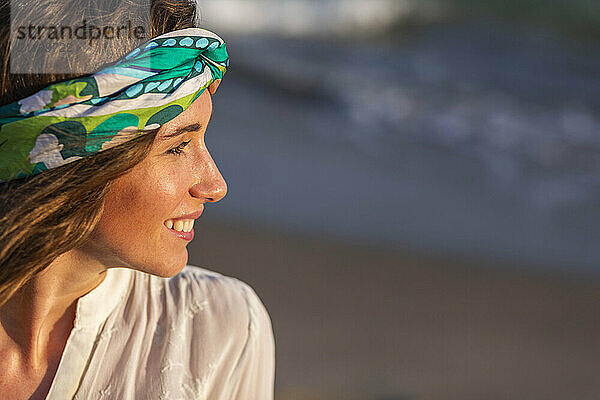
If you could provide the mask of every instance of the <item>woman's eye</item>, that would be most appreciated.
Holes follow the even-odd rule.
[[[166,151],[166,153],[171,154],[179,155],[184,153],[183,150],[183,148],[187,146],[191,141],[190,139],[190,141],[186,141],[173,148]]]

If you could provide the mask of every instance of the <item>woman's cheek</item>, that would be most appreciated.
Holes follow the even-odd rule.
[[[166,218],[171,217],[180,210],[175,210],[184,197],[186,191],[185,186],[185,178],[183,173],[184,169],[181,166],[171,165],[162,169],[155,178],[151,190],[147,193],[148,197],[149,207],[153,208],[161,205],[168,206]]]

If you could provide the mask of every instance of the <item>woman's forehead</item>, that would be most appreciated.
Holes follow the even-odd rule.
[[[206,127],[212,115],[212,100],[208,90],[205,90],[188,108],[172,120],[163,125],[160,130],[159,137],[164,140],[186,133],[200,130]]]

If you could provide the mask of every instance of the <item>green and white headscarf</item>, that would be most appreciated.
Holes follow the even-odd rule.
[[[53,84],[30,96],[13,103],[0,107],[0,182],[25,177],[58,167],[115,146],[156,128],[171,120],[188,108],[193,101],[216,80],[222,78],[229,63],[226,48],[222,39],[212,32],[198,28],[188,28],[167,33],[149,40],[109,66],[91,75]]]

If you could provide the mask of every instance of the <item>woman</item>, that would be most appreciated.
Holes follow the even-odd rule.
[[[8,67],[8,23],[2,24],[1,43],[4,56],[0,92],[0,230],[0,399],[273,399],[274,341],[269,316],[255,292],[244,282],[201,268],[187,266],[187,245],[193,236],[193,222],[202,214],[205,202],[217,202],[226,195],[227,186],[205,146],[204,134],[212,113],[212,98],[228,63],[223,41],[212,33],[194,27],[196,9],[193,2],[170,0],[152,2],[150,21],[152,38],[132,50],[127,38],[115,46],[115,62],[87,76],[55,75],[10,75]],[[0,10],[3,22],[7,22],[9,3],[2,0]],[[129,11],[119,7],[113,15],[120,18]],[[50,8],[64,23],[66,13]],[[47,54],[48,64],[57,55]]]

